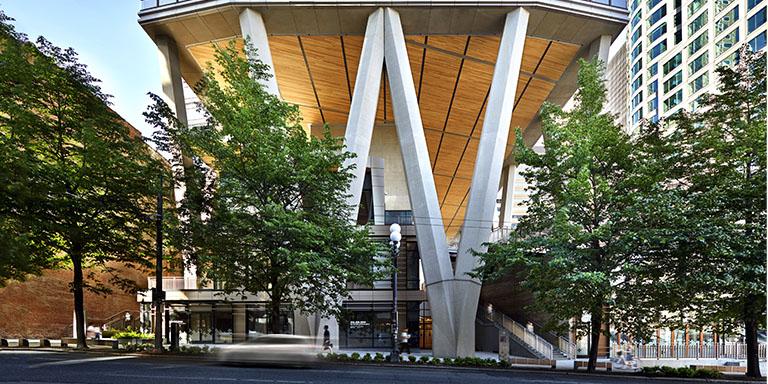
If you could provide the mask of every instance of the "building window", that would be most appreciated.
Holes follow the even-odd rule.
[[[705,10],[695,19],[688,25],[688,36],[692,36],[706,24],[708,20],[708,12]]]
[[[650,66],[648,72],[649,78],[653,77],[654,76],[658,73],[658,63],[654,63],[654,64]]]
[[[666,40],[665,39],[653,47],[651,49],[649,55],[649,61],[654,59],[666,50],[667,46]]]
[[[761,26],[766,23],[766,9],[765,7],[759,11],[752,16],[748,20],[748,33],[751,33]]]
[[[762,0],[748,0],[747,3],[747,11],[749,11],[755,8]]]
[[[715,13],[718,13],[727,8],[733,1],[734,0],[715,0]]]
[[[649,113],[654,112],[657,110],[658,106],[658,98],[656,97],[654,97],[650,99],[647,106],[648,107]]]
[[[639,109],[633,114],[632,119],[633,124],[637,124],[642,118],[642,109]]]
[[[690,16],[694,14],[697,10],[699,10],[706,1],[707,0],[693,0],[688,6],[688,16]]]
[[[719,62],[718,61],[718,66],[732,66],[738,63],[739,61],[739,54],[738,50],[733,52],[727,56]]]
[[[726,35],[716,43],[716,56],[720,55],[738,43],[739,39],[739,32],[738,27]]]
[[[704,53],[689,62],[689,74],[691,75],[703,68],[708,64],[708,52],[705,51]]]
[[[631,72],[631,77],[633,77],[639,73],[642,68],[642,59],[639,59],[633,66]]]
[[[632,11],[637,10],[639,6],[640,2],[640,0],[633,0],[630,6],[629,10]]]
[[[631,22],[631,25],[633,28],[640,22],[641,18],[642,12],[638,12],[633,18]]]
[[[664,75],[666,75],[670,73],[678,67],[682,62],[682,52],[679,52],[679,53],[672,57],[671,59],[664,63],[663,67],[664,71]]]
[[[666,23],[662,23],[662,24],[651,32],[649,39],[649,43],[653,43],[656,40],[661,37],[665,34],[667,30]]]
[[[705,30],[705,32],[701,34],[689,44],[688,49],[688,55],[692,55],[697,52],[707,44],[708,40],[708,35]]]
[[[764,31],[751,40],[748,43],[754,53],[762,49],[766,46],[766,32]]]
[[[666,6],[663,6],[651,14],[648,25],[651,26],[653,25],[660,20],[665,16],[666,16]]]
[[[631,54],[631,61],[634,61],[640,54],[642,50],[642,42],[640,42],[633,50]]]
[[[631,44],[633,44],[637,42],[642,35],[642,27],[638,27],[634,32],[631,39]]]
[[[648,91],[649,97],[656,93],[658,89],[658,84],[657,80],[654,80],[653,82],[648,85]]]
[[[682,89],[680,89],[674,94],[665,100],[664,103],[665,112],[670,110],[678,105],[682,102]]]
[[[731,10],[725,13],[716,23],[716,34],[720,34],[724,31],[736,21],[739,18],[738,5]]]
[[[695,79],[689,83],[689,93],[692,94],[696,93],[704,87],[708,85],[708,73],[703,73],[703,74]]]
[[[683,78],[682,74],[683,75],[682,71],[678,71],[678,72],[674,74],[674,75],[664,82],[664,92],[666,93],[678,86],[678,85],[682,83]]]
[[[641,104],[643,100],[642,93],[643,92],[638,92],[637,95],[635,95],[632,101],[632,108],[634,108]]]
[[[648,9],[651,10],[663,0],[649,0],[648,3]]]
[[[642,84],[642,76],[638,76],[633,82],[631,86],[631,92],[633,93],[637,91],[640,87]]]

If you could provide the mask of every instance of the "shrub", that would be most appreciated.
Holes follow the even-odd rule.
[[[154,334],[150,333],[142,333],[138,331],[134,330],[129,327],[123,331],[116,332],[111,336],[116,339],[150,339],[154,338]]]
[[[500,360],[497,362],[497,366],[500,368],[509,368],[511,365],[509,361],[507,360]]]
[[[440,365],[442,362],[443,361],[439,358],[432,358],[429,362],[430,365]]]
[[[378,352],[376,354],[375,352],[374,361],[377,362],[383,362],[385,359],[383,354]]]
[[[409,362],[414,363],[418,360],[417,359],[416,356],[412,355],[408,355],[408,357],[407,357]]]
[[[104,338],[111,338],[118,332],[114,330],[104,330],[103,332],[102,330],[101,336]]]
[[[421,356],[418,361],[420,365],[421,364],[425,364],[429,362],[430,358],[429,356],[423,355],[425,356]]]
[[[355,361],[359,360],[360,358],[360,354],[357,352],[353,352],[350,356],[350,360]]]
[[[337,361],[346,362],[344,361],[349,361],[349,357],[344,353],[340,353],[336,355],[336,356]]]
[[[695,369],[687,367],[680,367],[678,368],[677,369],[676,376],[678,377],[682,377],[689,378],[694,377]]]
[[[715,370],[709,369],[696,369],[693,377],[702,378],[721,378],[723,375],[723,373]]]
[[[366,353],[362,358],[362,361],[367,362],[371,362],[373,359],[370,353]]]
[[[450,358],[444,358],[442,362],[445,365],[452,365],[454,364],[454,360]]]

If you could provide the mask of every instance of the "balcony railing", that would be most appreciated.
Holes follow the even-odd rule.
[[[189,289],[197,289],[197,279],[194,277],[165,277],[162,279],[163,289],[165,291],[171,291]],[[148,289],[156,288],[156,281],[155,277],[148,277]]]

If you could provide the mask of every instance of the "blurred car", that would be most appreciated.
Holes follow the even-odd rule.
[[[304,336],[276,334],[259,336],[243,343],[218,347],[217,359],[220,363],[231,364],[258,364],[288,366],[313,366],[317,361],[317,356],[319,349],[315,344],[314,338]]]

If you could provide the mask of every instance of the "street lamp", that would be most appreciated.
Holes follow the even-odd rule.
[[[402,237],[401,232],[401,228],[399,224],[395,223],[390,226],[390,243],[394,269],[392,279],[392,296],[393,300],[392,315],[393,348],[390,357],[390,362],[399,362],[398,333],[399,334],[397,304],[397,259],[399,252],[400,242]]]

